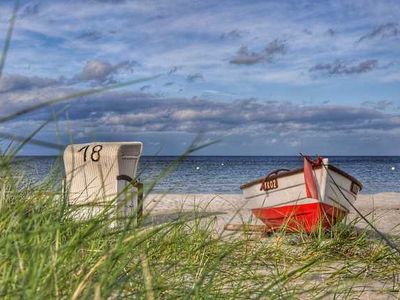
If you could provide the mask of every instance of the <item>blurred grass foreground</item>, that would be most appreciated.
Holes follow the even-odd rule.
[[[149,217],[138,224],[128,221],[117,227],[109,226],[112,220],[106,211],[89,220],[73,221],[74,208],[70,207],[60,198],[61,188],[57,169],[40,183],[29,182],[18,174],[14,174],[10,157],[1,156],[0,198],[0,297],[8,299],[110,299],[129,298],[152,299],[193,298],[259,299],[310,298],[398,297],[399,290],[400,258],[367,230],[361,231],[354,228],[355,223],[337,225],[328,233],[317,233],[313,235],[276,233],[271,236],[237,233],[220,236],[214,229],[215,216],[206,218],[199,210],[193,212],[195,217],[190,220],[181,216],[155,225]]]

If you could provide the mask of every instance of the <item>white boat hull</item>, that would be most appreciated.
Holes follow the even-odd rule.
[[[264,177],[241,186],[244,196],[245,202],[243,207],[262,214],[260,218],[263,219],[264,223],[268,223],[268,218],[275,218],[276,213],[285,214],[289,211],[300,213],[304,209],[313,214],[312,209],[325,210],[345,216],[350,210],[352,203],[356,200],[357,194],[362,187],[361,183],[353,177],[337,168],[328,165],[327,159],[324,159],[324,164],[318,167],[313,170],[318,199],[311,198],[307,196],[303,169],[299,169],[279,174],[268,178],[270,185],[268,190],[261,190],[261,185],[266,181]],[[285,220],[285,215],[281,217]]]

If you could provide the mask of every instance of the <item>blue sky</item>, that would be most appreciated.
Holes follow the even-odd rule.
[[[10,47],[0,84],[0,113],[2,117],[51,99],[88,89],[102,87],[137,79],[151,78],[139,83],[60,103],[0,124],[0,133],[26,136],[62,110],[36,137],[41,140],[65,144],[69,142],[140,140],[144,142],[145,154],[181,154],[200,133],[201,141],[223,140],[197,153],[212,155],[295,155],[300,152],[331,155],[398,155],[400,147],[400,6],[397,1],[133,1],[126,0],[48,1],[33,1],[20,2]],[[0,6],[0,46],[4,43],[14,1],[1,1]],[[52,154],[54,150],[28,145],[22,154]]]

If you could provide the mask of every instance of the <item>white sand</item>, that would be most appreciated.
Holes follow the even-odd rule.
[[[156,223],[161,223],[182,216],[192,218],[196,215],[195,211],[200,213],[204,216],[215,218],[216,222],[216,231],[221,232],[225,224],[256,224],[261,225],[262,223],[253,217],[250,211],[242,209],[244,201],[241,194],[150,194],[145,199],[145,212],[149,214],[149,221]],[[393,234],[400,234],[400,193],[380,193],[371,195],[365,194],[360,194],[355,204],[356,208],[374,224],[377,228],[383,232]],[[353,211],[348,215],[348,221],[358,217],[357,212]],[[365,223],[361,221],[357,223],[357,227],[361,228],[366,227]]]

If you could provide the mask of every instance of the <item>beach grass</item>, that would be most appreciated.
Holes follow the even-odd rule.
[[[340,223],[329,232],[321,231],[311,235],[278,233],[268,236],[240,233],[221,235],[215,231],[215,217],[205,217],[200,210],[193,211],[193,218],[179,217],[156,224],[146,220],[139,224],[126,220],[122,226],[113,226],[107,211],[91,219],[75,221],[71,218],[75,208],[69,207],[60,196],[61,188],[57,177],[53,175],[39,183],[25,180],[13,173],[12,160],[3,156],[0,187],[0,297],[8,299],[26,298],[31,299],[106,299],[127,298],[156,299],[195,298],[199,299],[218,298],[229,299],[350,298],[374,295],[396,297],[399,292],[400,257],[367,229],[361,230],[356,228],[357,220],[350,223]]]

